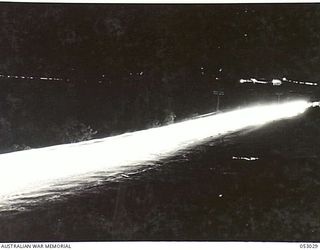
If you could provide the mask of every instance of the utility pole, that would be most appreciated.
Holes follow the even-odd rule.
[[[224,94],[224,92],[222,91],[213,91],[213,94],[217,96],[217,98],[216,111],[219,111],[220,103],[220,96],[223,96]]]
[[[281,97],[281,96],[284,94],[280,92],[276,92],[275,95],[277,95],[277,99],[278,103],[280,103]]]

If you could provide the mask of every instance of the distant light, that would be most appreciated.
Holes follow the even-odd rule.
[[[242,160],[251,161],[255,161],[259,159],[258,157],[251,157],[237,156],[233,156],[232,159],[235,160]]]
[[[223,194],[219,194],[220,199],[222,196],[223,198]]]
[[[314,82],[302,81],[292,80],[285,78],[282,79],[285,80],[291,83],[292,83],[303,85],[316,86],[319,84]]]
[[[312,107],[320,107],[320,102],[313,102],[312,105]]]
[[[287,78],[285,77],[282,78],[283,81],[287,81]]]
[[[256,83],[258,81],[256,79],[252,78],[250,79],[252,83]]]
[[[267,82],[266,81],[258,80],[254,78],[251,78],[249,82],[248,80],[249,83],[251,80],[252,83],[257,84],[267,84]]]
[[[306,85],[317,86],[319,84],[310,82],[305,82]]]
[[[274,86],[278,86],[282,84],[282,81],[278,79],[274,79],[273,78],[272,83]]]

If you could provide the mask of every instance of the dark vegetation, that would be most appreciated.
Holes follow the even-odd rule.
[[[297,98],[314,99],[318,96],[318,87],[290,87],[290,90],[296,90],[296,93],[289,93],[285,87],[255,86],[248,87],[235,82],[229,82],[229,87],[206,79],[197,78],[197,87],[190,82],[176,83],[156,82],[148,83],[143,80],[132,82],[128,80],[118,80],[116,84],[100,85],[96,83],[87,83],[79,82],[75,84],[71,82],[44,83],[36,81],[0,79],[0,108],[1,112],[0,125],[0,151],[5,152],[65,143],[69,143],[115,135],[120,133],[164,125],[208,112],[216,111],[217,97],[212,94],[213,89],[223,90],[225,95],[220,98],[220,109],[225,110],[232,108],[268,102],[277,102],[276,92],[282,92],[282,100],[288,100]],[[169,86],[176,88],[168,90]],[[99,85],[92,88],[92,84]]]

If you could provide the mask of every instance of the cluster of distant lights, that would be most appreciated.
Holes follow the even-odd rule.
[[[308,82],[300,81],[292,80],[285,78],[283,78],[283,81],[292,82],[290,83],[300,84],[313,86],[317,86],[318,84],[319,83],[312,82]]]
[[[0,78],[15,79],[37,80],[50,81],[63,81],[64,79],[56,77],[33,76],[13,75],[8,75],[0,74]],[[286,79],[288,78],[284,77],[281,79],[272,79],[271,82],[273,86],[280,86],[284,82],[292,83],[296,84],[314,86],[318,86],[318,83],[315,82],[301,81]],[[242,83],[262,84],[266,84],[270,83],[270,81],[255,79],[257,78],[251,78],[247,79],[240,79],[239,82]],[[131,76],[135,75],[139,76],[143,76],[144,72],[143,71],[135,73],[131,72],[128,74]],[[201,66],[201,74],[204,75],[205,73],[205,68]],[[219,67],[218,72],[221,73],[223,69]],[[105,75],[102,75],[102,78],[105,78]],[[218,76],[217,78],[216,76],[216,80],[219,80]],[[99,83],[102,83],[101,79],[100,81],[99,79]],[[65,80],[69,81],[69,78]]]
[[[135,76],[136,75],[141,76],[145,73],[143,71],[139,72],[135,73]],[[130,76],[134,75],[134,73],[132,72],[129,73]]]
[[[274,86],[278,86],[282,85],[283,82],[293,83],[296,84],[305,85],[314,86],[318,86],[318,83],[315,82],[301,81],[286,79],[288,78],[284,77],[281,79],[272,79],[271,81],[272,85]],[[255,78],[251,78],[247,79],[240,79],[239,82],[241,83],[245,83],[262,84],[266,84],[270,83],[270,81],[263,80],[259,80]]]
[[[204,76],[205,74],[205,70],[206,70],[204,66],[201,66],[200,69],[201,75]],[[220,74],[221,72],[222,74],[223,68],[219,67],[221,68],[218,68],[217,72]],[[220,78],[219,77],[215,77],[215,80],[220,80]],[[219,49],[222,47],[218,46]]]
[[[233,156],[232,159],[235,160],[240,160],[251,161],[255,161],[260,159],[258,157],[254,157],[250,156],[252,157],[240,156]]]
[[[34,76],[13,75],[10,75],[0,74],[0,78],[15,79],[31,80],[35,80],[52,81],[64,81],[64,80],[68,82],[70,81],[70,79],[66,79],[55,77]],[[142,76],[144,75],[144,72],[142,71],[138,72],[135,72],[137,73],[131,72],[128,74],[131,76],[135,76],[133,75]],[[98,80],[99,83],[102,83],[102,80],[104,80],[106,76],[104,73],[102,76],[102,79]]]
[[[64,81],[62,80],[70,81],[70,79],[65,79],[56,77],[52,77],[34,76],[30,76],[14,75],[10,75],[0,74],[0,78],[17,79],[37,80],[56,81]],[[129,74],[131,77],[135,76],[139,76],[141,77],[145,74],[144,71],[139,71],[137,72],[129,72]],[[100,79],[98,81],[100,84],[106,78],[106,74],[102,74]],[[202,66],[200,67],[201,75],[205,75],[205,71],[206,69]],[[224,69],[220,68],[219,67],[218,71],[220,74],[223,70]],[[220,78],[216,77],[216,81],[217,80]]]
[[[1,79],[2,78],[15,79],[19,79],[36,80],[53,81],[60,81],[64,80],[62,78],[52,77],[45,77],[33,76],[29,76],[13,75],[6,75],[0,74]]]

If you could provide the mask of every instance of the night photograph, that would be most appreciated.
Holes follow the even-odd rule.
[[[320,242],[320,4],[260,3],[202,4],[20,3],[0,2],[0,242],[185,241],[221,241]]]

